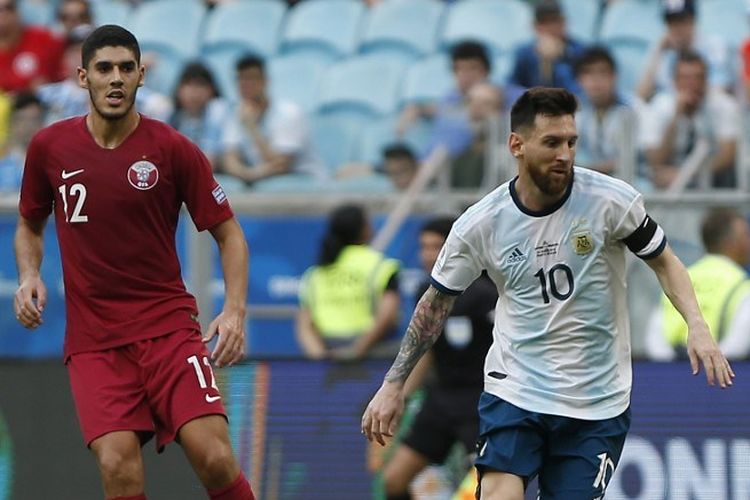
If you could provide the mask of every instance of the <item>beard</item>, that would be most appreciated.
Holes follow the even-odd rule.
[[[90,85],[89,88],[89,96],[92,109],[95,112],[104,119],[108,121],[115,121],[120,119],[127,115],[133,107],[135,102],[135,92],[128,94],[127,98],[119,108],[111,111],[106,111],[102,109],[97,105],[97,101],[95,93],[92,90]]]
[[[541,192],[548,196],[553,197],[561,195],[567,189],[572,177],[572,167],[566,170],[565,175],[561,176],[555,175],[551,173],[545,173],[541,168],[529,166],[528,171],[533,182]]]

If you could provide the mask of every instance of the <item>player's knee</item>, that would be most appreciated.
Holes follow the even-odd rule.
[[[383,480],[385,493],[390,497],[396,498],[400,495],[404,494],[408,492],[408,488],[412,478],[406,474],[404,469],[391,462],[387,465],[383,472]]]
[[[112,449],[108,450],[101,450],[97,455],[97,460],[101,474],[105,484],[115,484],[121,486],[140,486],[143,482],[143,474],[142,465],[137,455],[117,450]]]
[[[234,480],[239,472],[239,468],[233,455],[231,447],[223,443],[218,443],[205,449],[196,465],[197,472],[206,486],[222,486],[229,483]]]

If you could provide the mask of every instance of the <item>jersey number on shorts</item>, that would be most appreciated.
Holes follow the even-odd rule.
[[[562,301],[570,297],[574,290],[574,283],[572,270],[565,264],[559,263],[551,267],[546,274],[544,269],[540,268],[538,272],[533,275],[540,280],[542,300],[546,304],[551,303],[550,294],[556,299]],[[567,283],[567,290],[561,293],[558,278],[563,274]]]
[[[74,223],[88,222],[88,216],[81,213],[87,194],[86,187],[80,183],[76,183],[70,186],[69,194],[68,194],[66,185],[61,185],[57,188],[61,195],[63,203],[63,210],[65,214],[65,222]],[[69,217],[68,210],[68,196],[75,197],[76,199],[72,214]]]
[[[205,389],[208,388],[207,381],[197,355],[194,355],[187,358],[187,362],[193,365],[201,389]],[[211,387],[218,390],[213,372],[207,356],[202,356],[203,363],[207,368],[210,376],[211,382]]]

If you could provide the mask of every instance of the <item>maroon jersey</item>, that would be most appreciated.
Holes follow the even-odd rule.
[[[198,230],[208,229],[232,217],[233,213],[224,193],[213,177],[209,162],[193,143],[165,124],[142,116],[136,130],[116,149],[105,149],[96,144],[86,125],[85,117],[77,117],[50,125],[35,136],[28,149],[19,205],[21,216],[31,220],[43,219],[54,209],[57,234],[61,252],[65,291],[67,320],[64,352],[66,357],[79,352],[102,350],[186,328],[198,328],[196,301],[185,289],[175,246],[175,234],[180,208],[184,202]]]

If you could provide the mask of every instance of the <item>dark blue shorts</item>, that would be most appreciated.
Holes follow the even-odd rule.
[[[592,500],[601,498],[618,462],[630,424],[630,408],[617,417],[604,420],[590,421],[526,411],[484,391],[479,400],[480,434],[476,464],[480,474],[485,471],[498,471],[511,473],[524,479],[525,484],[539,475],[540,500]]]

